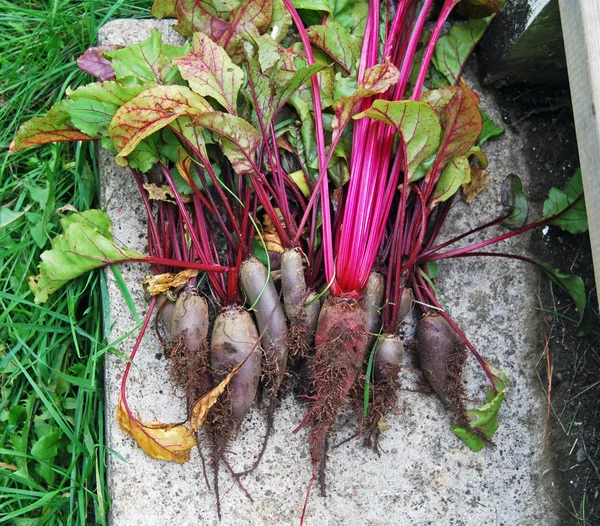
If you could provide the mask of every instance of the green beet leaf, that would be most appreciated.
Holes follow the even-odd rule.
[[[113,80],[108,82],[95,83],[81,87],[69,94],[68,112],[73,125],[83,132],[95,138],[108,136],[108,127],[112,118],[120,107],[146,89],[153,87],[154,84],[123,86]]]
[[[174,58],[184,55],[188,50],[187,46],[179,47],[162,43],[162,34],[158,31],[153,29],[149,38],[141,42],[116,51],[105,53],[105,55],[111,62],[116,75],[116,81],[133,78],[138,84],[154,83],[165,84],[170,82],[177,76],[178,71],[172,61]]]
[[[58,236],[52,240],[52,249],[41,254],[42,261],[39,265],[40,275],[29,277],[29,285],[34,295],[35,303],[45,303],[50,295],[69,281],[97,268],[116,262],[132,259],[144,258],[143,255],[115,244],[112,237],[110,220],[106,214],[98,210],[88,210],[80,213],[75,213],[61,219],[61,223],[64,233]]]
[[[454,195],[462,185],[471,182],[471,168],[467,156],[459,156],[451,159],[446,166],[436,185],[433,197],[432,206],[440,202],[445,201]]]
[[[504,133],[504,129],[495,124],[484,111],[480,109],[480,111],[482,118],[483,127],[482,131],[477,140],[477,144],[481,146],[488,140],[498,136]]]
[[[53,106],[44,117],[36,117],[24,123],[19,129],[15,137],[10,145],[9,151],[12,153],[28,147],[57,142],[85,141],[94,140],[94,138],[76,128],[70,120],[69,109],[70,101],[61,101]]]
[[[325,25],[314,25],[306,29],[311,43],[324,51],[350,75],[356,68],[357,62],[360,56],[360,39],[349,32],[345,27],[338,23],[334,22],[329,22]]]
[[[526,224],[528,213],[528,203],[522,189],[522,183],[520,178],[514,174],[510,174],[504,181],[501,188],[501,201],[503,208],[502,215],[507,216],[501,223],[509,229],[518,229]]]
[[[224,49],[216,44],[207,36],[199,32],[194,34],[190,53],[178,58],[173,61],[178,67],[182,77],[187,80],[191,89],[200,95],[213,98],[231,114],[237,114],[237,98],[244,79],[244,74],[241,68],[233,63]]]
[[[384,122],[397,128],[406,144],[408,173],[410,180],[415,180],[419,165],[437,151],[440,143],[441,129],[439,119],[429,104],[416,101],[391,101],[376,100],[369,109],[356,115],[355,118],[370,117]]]
[[[465,65],[469,57],[487,29],[487,28],[492,19],[480,20],[471,19],[465,24],[457,24],[450,31],[448,35],[440,38],[436,44],[432,61],[436,69],[445,76],[450,84],[457,84],[462,74]]]
[[[588,230],[588,225],[586,209],[583,193],[583,184],[581,170],[577,170],[563,191],[554,187],[550,190],[548,198],[544,203],[543,210],[544,217],[557,216],[549,223],[573,234],[585,232]]]
[[[586,308],[586,299],[585,286],[582,278],[576,275],[570,275],[564,274],[553,268],[547,263],[533,260],[538,264],[549,279],[570,296],[576,305],[579,315],[579,324],[583,321]]]

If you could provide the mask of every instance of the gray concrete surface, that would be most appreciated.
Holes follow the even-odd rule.
[[[486,259],[455,260],[441,264],[438,285],[453,316],[485,357],[502,368],[512,381],[493,446],[478,453],[471,452],[449,431],[450,416],[435,395],[426,392],[408,354],[397,411],[389,415],[381,444],[385,452],[380,457],[362,447],[358,439],[329,451],[327,498],[314,490],[308,508],[306,525],[477,525],[558,525],[552,502],[544,494],[539,480],[552,484],[543,474],[542,457],[545,410],[543,395],[534,367],[544,352],[536,307],[537,274],[519,262]],[[183,465],[155,461],[147,457],[119,427],[114,417],[125,360],[115,352],[106,357],[107,446],[120,455],[109,455],[108,473],[112,504],[110,515],[112,526],[155,525],[218,525],[214,496],[204,484],[199,454],[194,450],[190,461]],[[222,525],[278,525],[299,524],[306,489],[311,475],[306,430],[292,434],[304,411],[292,397],[287,397],[276,415],[274,432],[260,466],[242,481],[254,499],[252,503],[223,470],[221,475]],[[147,421],[177,422],[185,418],[182,399],[169,382],[162,353],[155,336],[149,330],[129,379],[128,402]],[[507,131],[501,139],[486,146],[491,182],[470,207],[462,202],[454,208],[447,233],[459,232],[493,218],[499,211],[498,199],[500,183],[509,172],[521,174],[527,191],[529,176],[517,137]],[[102,198],[113,221],[115,237],[132,249],[145,250],[145,213],[130,173],[117,167],[106,152],[101,152]],[[237,439],[231,445],[229,459],[237,470],[248,466],[259,449],[264,427],[263,414],[256,408],[248,416]],[[134,333],[117,347],[120,352],[129,354],[137,334],[136,325],[118,291],[111,272],[107,272],[111,324],[107,333],[111,341],[130,331]],[[165,22],[112,21],[100,33],[101,44],[127,43],[147,37],[150,27],[168,28]],[[140,281],[150,269],[127,265],[121,270],[131,289],[141,316],[146,312]],[[474,403],[480,401],[484,381],[471,360],[466,382]],[[350,409],[336,428],[332,443],[340,442],[354,433]],[[500,123],[499,112],[493,101],[483,93],[485,111]],[[509,243],[514,253],[527,254],[528,237]]]

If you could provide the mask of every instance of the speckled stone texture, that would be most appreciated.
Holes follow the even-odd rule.
[[[436,396],[428,392],[408,352],[397,411],[387,416],[381,457],[363,448],[359,438],[329,450],[327,498],[321,497],[315,486],[307,510],[306,525],[474,525],[558,525],[552,505],[539,486],[545,417],[544,396],[533,367],[544,353],[539,320],[535,313],[537,274],[522,263],[504,260],[470,258],[440,263],[438,286],[448,307],[467,335],[488,360],[500,366],[512,381],[493,446],[478,453],[471,452],[449,431],[450,416]],[[199,454],[194,450],[190,461],[183,465],[150,460],[121,429],[114,418],[121,375],[139,329],[118,291],[113,275],[107,271],[111,321],[106,333],[111,342],[129,335],[106,356],[107,446],[117,454],[108,454],[112,526],[213,525],[278,525],[299,524],[307,486],[311,477],[306,429],[292,435],[303,414],[303,407],[290,396],[285,399],[276,414],[274,431],[260,467],[242,480],[255,502],[250,502],[223,467],[221,471],[222,522],[217,519],[214,494],[206,488]],[[163,356],[153,330],[149,330],[133,366],[127,394],[130,406],[146,421],[178,422],[185,418],[182,399],[169,382]],[[508,131],[498,140],[486,145],[491,181],[471,206],[461,202],[453,209],[445,236],[474,227],[499,214],[498,194],[502,179],[512,171],[522,176],[527,191],[529,175],[516,137]],[[115,237],[130,248],[146,251],[145,211],[130,173],[116,166],[107,152],[101,152],[102,200],[114,224]],[[100,31],[100,44],[128,44],[148,37],[151,26],[162,30],[170,43],[181,41],[168,22],[119,20],[109,23]],[[248,466],[258,453],[265,428],[264,413],[255,408],[248,416],[228,455],[236,471]],[[149,268],[126,265],[121,268],[142,317],[148,309],[139,283]],[[473,403],[480,402],[485,381],[470,358],[467,380]],[[354,434],[353,417],[349,408],[336,427],[331,443],[338,443]],[[512,252],[527,255],[529,238],[525,236],[508,244]],[[495,103],[483,93],[485,112],[500,122]]]

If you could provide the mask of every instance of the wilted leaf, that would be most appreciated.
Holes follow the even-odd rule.
[[[186,87],[173,85],[174,86],[159,86],[145,90],[119,108],[110,123],[108,130],[110,136],[115,146],[119,151],[116,160],[118,164],[126,165],[125,157],[131,153],[142,140],[164,127],[181,116],[197,116],[207,112],[211,112],[212,108],[204,98],[198,95]]]
[[[501,223],[508,228],[515,229],[521,228],[526,223],[528,212],[528,204],[525,196],[522,190],[522,183],[519,177],[514,174],[510,174],[504,181],[501,188],[501,200],[503,207],[502,215],[508,215],[508,217]]]
[[[456,425],[451,426],[452,431],[471,449],[476,452],[482,449],[487,443],[484,437],[492,438],[498,427],[497,415],[504,400],[507,388],[509,384],[508,378],[498,369],[488,364],[486,364],[494,376],[494,382],[497,390],[496,394],[493,389],[489,390],[486,396],[487,402],[478,408],[467,411],[467,416],[470,420],[468,428]]]
[[[209,96],[215,99],[231,114],[237,114],[237,99],[239,90],[243,82],[244,76],[242,69],[233,63],[224,49],[216,44],[207,36],[199,32],[194,34],[191,52],[173,61],[177,66],[183,78],[187,80],[192,90],[203,96]]]
[[[349,74],[354,71],[360,54],[360,39],[354,36],[343,26],[336,22],[329,22],[325,25],[313,25],[307,29],[310,42],[324,51]]]
[[[435,187],[432,205],[445,201],[455,194],[462,185],[470,182],[471,170],[467,156],[459,156],[450,160],[447,164]]]
[[[69,101],[61,101],[53,106],[44,117],[36,117],[24,123],[19,129],[15,137],[10,145],[9,152],[14,152],[25,148],[54,142],[73,141],[82,141],[95,140],[93,138],[74,127],[69,119]]]
[[[116,418],[122,430],[133,438],[141,449],[152,458],[158,460],[172,461],[182,464],[189,460],[191,448],[197,444],[192,431],[182,424],[164,424],[156,421],[146,424],[135,418],[129,413],[122,395],[121,395],[117,409]]]
[[[554,187],[550,190],[548,198],[544,203],[543,210],[543,214],[545,218],[561,214],[549,223],[573,234],[584,232],[588,230],[588,224],[586,208],[583,192],[583,184],[581,170],[577,170],[567,185],[564,191]]]
[[[162,293],[166,293],[170,289],[179,287],[186,284],[191,279],[197,277],[199,271],[192,269],[187,269],[176,274],[170,273],[166,273],[155,275],[147,276],[143,279],[142,284],[145,292],[151,296],[155,296]]]
[[[112,80],[115,76],[115,72],[112,66],[111,61],[104,57],[103,53],[120,49],[124,46],[118,45],[108,45],[104,46],[92,47],[86,50],[82,56],[77,59],[77,64],[80,69],[86,73],[103,81]]]
[[[486,170],[480,168],[476,166],[471,166],[471,181],[463,186],[463,194],[466,202],[469,204],[484,190],[489,180],[487,176]]]
[[[405,142],[408,156],[407,163],[410,180],[414,180],[416,171],[420,164],[436,152],[440,142],[441,130],[439,120],[435,113],[429,104],[416,101],[394,101],[376,100],[369,109],[355,116],[356,119],[366,117],[374,118],[395,127],[400,131]]]
[[[432,61],[436,69],[445,76],[450,84],[456,84],[461,76],[465,63],[484,34],[491,20],[477,20],[473,19],[464,24],[457,24],[453,26],[448,35],[442,37],[437,41]]]
[[[192,431],[196,432],[201,429],[207,417],[210,408],[217,402],[218,398],[225,390],[227,386],[233,377],[241,368],[246,363],[247,358],[233,368],[231,372],[221,381],[219,385],[210,391],[199,400],[193,408],[190,420],[190,426]]]
[[[64,232],[52,240],[52,249],[41,254],[42,261],[39,265],[40,275],[29,277],[29,286],[35,296],[35,302],[39,304],[47,301],[49,295],[60,288],[69,281],[92,270],[114,262],[135,258],[145,258],[142,254],[117,246],[113,241],[110,221],[105,213],[98,210],[89,210],[75,214],[62,218],[60,222]]]
[[[162,201],[171,203],[176,204],[175,196],[173,190],[170,186],[164,185],[159,186],[155,184],[151,183],[144,183],[143,185],[144,189],[148,192],[148,199],[153,200]],[[192,201],[190,197],[186,195],[181,195],[180,198],[184,203],[188,203]]]

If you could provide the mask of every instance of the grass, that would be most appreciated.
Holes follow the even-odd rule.
[[[72,283],[43,306],[35,305],[27,285],[27,277],[35,273],[40,254],[58,230],[58,208],[70,204],[81,210],[96,205],[97,176],[94,151],[89,145],[55,145],[8,155],[7,150],[18,126],[27,119],[44,112],[51,104],[60,99],[68,87],[73,88],[90,80],[77,69],[74,60],[94,42],[98,28],[109,19],[121,17],[149,17],[150,0],[100,0],[0,1],[0,229],[0,522],[19,526],[105,524],[110,504],[105,481],[104,408],[102,373],[103,355],[111,347],[102,341],[102,275],[94,273]]]

